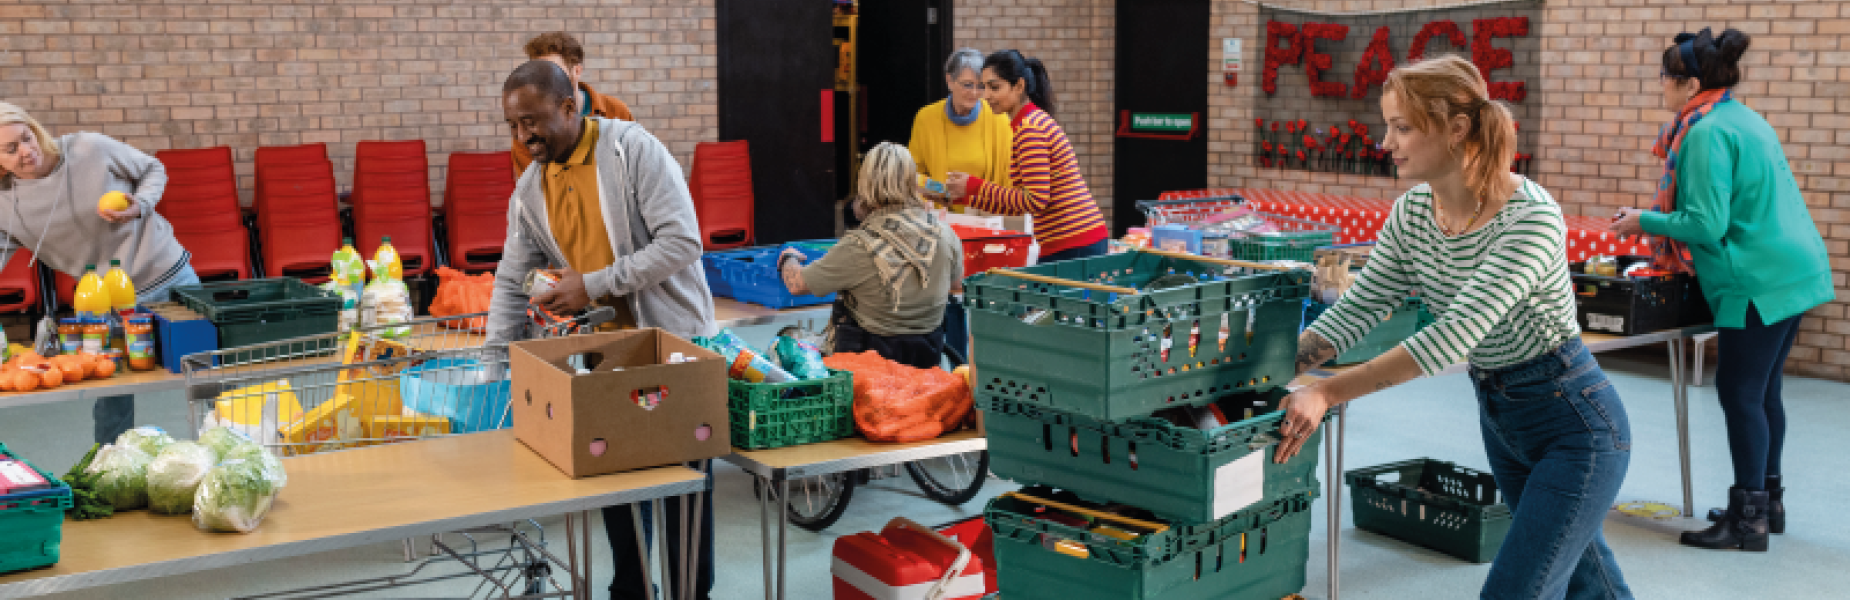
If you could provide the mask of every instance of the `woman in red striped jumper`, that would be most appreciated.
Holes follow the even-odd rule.
[[[1032,215],[1034,235],[1040,246],[1041,263],[1103,255],[1107,252],[1109,234],[1103,217],[1080,172],[1078,160],[1066,135],[1050,114],[1053,108],[1052,91],[1046,69],[1038,59],[1027,58],[1015,50],[1004,50],[988,56],[981,75],[988,104],[996,113],[1009,115],[1014,130],[1010,168],[1011,186],[1006,186],[957,172],[947,173],[947,196],[976,209],[1004,215]]]

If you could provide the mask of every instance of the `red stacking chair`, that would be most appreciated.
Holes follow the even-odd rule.
[[[25,248],[17,248],[0,273],[0,312],[8,313],[29,312],[40,307],[41,291],[36,263],[33,263],[33,254]]]
[[[408,277],[423,275],[435,268],[436,259],[431,232],[430,195],[425,144],[420,140],[403,141],[362,141],[357,144],[353,194],[349,198],[352,205],[356,247],[366,257],[371,257],[384,237],[389,237],[401,260],[404,275]]]
[[[325,144],[308,144],[303,146],[258,148],[256,152],[256,190],[255,205],[262,246],[261,255],[267,275],[298,277],[309,283],[325,282],[331,272],[331,256],[339,247],[342,230],[331,163],[327,160]]]
[[[746,140],[722,142],[703,142],[697,143],[689,185],[701,230],[704,249],[710,251],[750,245],[754,239],[754,200],[748,146]]]
[[[450,155],[442,210],[447,228],[448,256],[453,267],[466,271],[477,272],[495,270],[505,243],[509,202],[515,183],[509,167],[511,160],[509,151],[489,152],[457,152]]]
[[[231,149],[222,147],[188,150],[161,150],[155,156],[163,164],[169,177],[168,185],[156,210],[172,224],[177,239],[192,255],[191,263],[197,275],[203,279],[248,279],[253,276],[250,266],[249,233],[242,220]]]

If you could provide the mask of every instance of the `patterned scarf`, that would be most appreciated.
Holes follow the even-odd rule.
[[[1654,212],[1669,213],[1675,210],[1677,162],[1683,140],[1689,130],[1717,105],[1734,100],[1730,89],[1712,89],[1699,92],[1691,98],[1675,120],[1663,127],[1651,153],[1666,162],[1652,208]],[[1666,236],[1651,236],[1652,263],[1655,268],[1674,273],[1694,273],[1691,257],[1686,244]]]
[[[954,97],[947,96],[945,105],[947,117],[952,124],[959,126],[968,126],[976,122],[980,115],[979,111],[985,108],[983,104],[980,100],[971,110],[968,115],[960,116],[956,113],[954,106]]]
[[[901,297],[900,290],[909,273],[916,274],[921,286],[930,285],[930,266],[937,250],[940,223],[932,212],[922,207],[892,207],[878,210],[868,216],[861,226],[844,236],[844,242],[861,243],[873,256],[874,265],[882,283],[890,288],[897,308]]]

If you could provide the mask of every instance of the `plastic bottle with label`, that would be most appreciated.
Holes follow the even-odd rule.
[[[72,308],[81,316],[92,317],[102,317],[111,311],[112,300],[104,284],[102,277],[97,274],[94,264],[89,264],[76,285]]]
[[[134,284],[126,272],[122,269],[120,260],[111,260],[111,268],[103,279],[103,285],[109,296],[112,310],[119,316],[125,317],[135,311],[137,304],[137,296]]]
[[[364,308],[363,324],[367,326],[392,325],[406,323],[414,319],[408,286],[403,283],[402,264],[389,236],[384,236],[371,264],[375,279],[367,285],[361,296],[361,304]],[[383,329],[378,332],[387,337],[401,337],[410,334],[410,326],[399,325]]]
[[[338,319],[338,331],[348,331],[359,324],[359,305],[366,278],[366,266],[358,252],[352,245],[352,238],[343,238],[343,246],[332,255],[332,280],[342,299],[342,304]]]

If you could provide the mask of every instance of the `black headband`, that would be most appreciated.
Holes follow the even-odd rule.
[[[1676,36],[1675,41],[1678,45],[1679,51],[1684,68],[1684,74],[1688,77],[1699,77],[1701,72],[1700,64],[1697,58],[1694,45],[1701,34],[1695,34],[1684,32]],[[1705,28],[1702,33],[1706,34],[1709,30]]]

